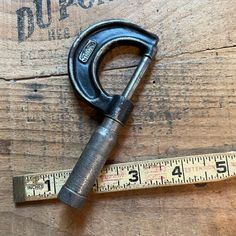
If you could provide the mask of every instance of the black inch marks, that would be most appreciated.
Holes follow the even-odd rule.
[[[22,7],[16,11],[17,19],[18,41],[21,42],[25,41],[32,36],[35,29],[37,27],[40,29],[45,29],[50,27],[53,21],[52,8],[52,3],[55,4],[52,0],[32,0],[32,7]],[[85,10],[89,9],[97,5],[98,6],[113,1],[113,0],[59,0],[55,3],[59,5],[58,20],[62,21],[69,17],[68,7],[75,6],[79,7]],[[68,38],[70,36],[68,28],[64,29],[49,29],[49,40]]]

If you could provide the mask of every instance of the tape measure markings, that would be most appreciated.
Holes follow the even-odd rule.
[[[203,155],[191,156],[151,160],[105,165],[96,181],[93,191],[99,193],[121,191],[135,189],[141,189],[165,186],[173,186],[177,185],[203,183],[222,180],[236,176],[236,152],[231,152],[227,153],[209,154]],[[16,203],[47,199],[54,199],[69,176],[71,170],[61,170],[57,171],[54,171],[42,173],[36,173],[13,177],[13,184],[14,200]]]

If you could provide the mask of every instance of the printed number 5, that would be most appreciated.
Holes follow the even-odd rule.
[[[227,171],[226,162],[224,161],[219,161],[217,162],[216,163],[217,173],[225,173]]]

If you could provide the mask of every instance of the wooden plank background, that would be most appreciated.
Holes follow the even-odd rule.
[[[170,157],[179,155],[218,152],[236,150],[236,13],[236,5],[234,0],[145,0],[127,1],[115,0],[65,1],[23,0],[2,0],[0,4],[0,184],[0,235],[23,235],[27,236],[38,235],[80,235],[84,236],[97,235],[151,236],[186,235],[236,235],[236,180],[212,184],[202,187],[191,186],[166,188],[91,196],[85,208],[81,210],[72,209],[57,201],[31,204],[16,207],[13,202],[12,189],[12,175],[32,172],[71,168],[75,163],[93,131],[98,124],[97,113],[75,97],[68,79],[66,64],[69,49],[77,33],[98,20],[114,18],[125,18],[157,34],[160,38],[157,56],[147,76],[134,97],[135,107],[126,129],[122,132],[117,146],[109,162],[122,162],[159,157]],[[138,61],[138,50],[123,47],[114,50],[105,58],[100,77],[104,87],[111,92],[120,92],[130,77]],[[28,22],[27,14],[31,16]],[[42,8],[42,18],[40,12]]]

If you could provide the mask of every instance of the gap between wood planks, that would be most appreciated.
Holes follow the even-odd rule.
[[[235,48],[236,46],[236,44],[234,44],[232,45],[219,47],[217,48],[208,48],[201,50],[199,50],[191,52],[182,52],[182,53],[169,56],[158,59],[157,60],[158,62],[162,61],[166,59],[169,59],[177,57],[184,55],[190,55],[194,54],[199,53],[210,51],[216,51],[224,49],[233,48]],[[8,79],[3,77],[0,77],[0,80],[6,81],[6,82],[28,80],[40,78],[46,78],[55,77],[59,77],[69,75],[66,73],[63,73],[59,74],[55,74],[39,76],[34,76],[18,78],[16,80],[12,79]],[[116,67],[115,67],[108,69],[103,70],[105,71],[111,71],[121,69],[119,70],[132,69],[134,68],[138,65],[133,65],[135,66]]]

